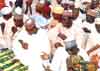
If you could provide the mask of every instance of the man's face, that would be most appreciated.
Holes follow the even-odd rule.
[[[56,20],[60,20],[62,16],[63,15],[53,13],[53,18]]]
[[[68,18],[70,17],[65,16],[62,17],[62,22],[64,27],[69,28],[72,26],[72,20]]]
[[[23,22],[23,18],[17,19],[19,18],[14,18],[14,22],[17,28],[18,27],[22,27],[24,23]]]
[[[33,31],[34,27],[34,24],[31,23],[31,24],[26,25],[26,30],[29,31]]]
[[[34,33],[36,30],[37,29],[35,23],[33,22],[31,22],[25,25],[26,31],[30,34]]]
[[[100,24],[95,24],[95,27],[98,33],[100,33]]]

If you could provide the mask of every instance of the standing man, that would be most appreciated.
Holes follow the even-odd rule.
[[[2,45],[6,48],[11,48],[11,31],[12,33],[11,28],[14,24],[13,23],[12,10],[10,7],[5,7],[1,9],[1,13],[4,15],[0,17],[0,42],[1,40],[0,44],[4,44]]]
[[[86,19],[82,24],[83,33],[83,37],[82,42],[83,40],[82,44],[82,48],[84,48],[85,50],[89,36],[92,32],[92,27],[95,23],[93,22],[95,22],[95,18],[96,14],[95,10],[89,9],[86,14]]]
[[[93,27],[92,28],[92,33],[91,33],[87,43],[87,48],[86,46],[87,49],[86,50],[88,54],[91,59],[91,61],[95,63],[97,66],[98,67],[100,67],[100,38],[99,40],[100,36],[100,18],[96,18],[95,21],[95,23]],[[95,58],[96,55],[98,59]],[[93,60],[94,59],[96,60]],[[98,71],[99,71],[99,70],[98,69]]]
[[[16,9],[15,7],[13,20],[14,22],[14,26],[12,28],[12,39],[14,40],[22,29],[24,29],[24,24],[25,22],[28,18],[28,16],[24,14],[22,8],[18,7]]]

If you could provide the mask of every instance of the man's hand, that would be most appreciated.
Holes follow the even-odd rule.
[[[55,44],[55,48],[62,47],[64,46],[60,43],[58,42],[56,43]]]
[[[47,60],[49,57],[49,55],[47,53],[43,52],[42,53],[41,57],[43,60]]]
[[[27,49],[28,49],[28,43],[24,42],[22,41],[24,40],[19,40],[20,44],[21,42],[22,48]]]
[[[24,49],[28,49],[28,44],[27,43],[23,43],[22,46]]]
[[[16,27],[12,27],[12,31],[14,35],[17,31],[17,28]]]
[[[68,37],[67,36],[61,33],[59,33],[58,36],[63,40],[64,40]]]
[[[84,26],[83,31],[87,33],[91,33],[91,32],[87,27],[86,29]]]

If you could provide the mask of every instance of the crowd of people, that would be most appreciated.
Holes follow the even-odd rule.
[[[0,10],[0,49],[7,48],[13,50],[14,54],[16,55],[14,59],[19,59],[23,64],[29,67],[27,71],[76,71],[75,66],[76,68],[81,61],[96,65],[93,67],[90,67],[88,70],[84,69],[81,71],[100,71],[100,0],[2,0],[4,1],[4,5]],[[93,70],[94,67],[96,70]]]

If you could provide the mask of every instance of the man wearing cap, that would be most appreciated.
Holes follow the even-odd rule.
[[[82,48],[86,48],[86,46],[89,35],[92,31],[92,27],[94,24],[94,22],[96,14],[95,10],[91,9],[89,9],[86,14],[86,20],[82,23],[82,27],[81,27],[83,30],[83,38],[82,42],[83,40],[82,44]]]
[[[19,33],[18,37],[13,41],[13,48],[12,48],[16,56],[16,58],[20,59],[20,60],[23,64],[28,65],[29,69],[29,71],[44,71],[43,67],[42,64],[43,66],[43,61],[48,59],[48,56],[50,52],[50,47],[48,37],[46,32],[42,29],[38,29],[35,24],[35,20],[34,20],[30,18],[25,22],[25,29]]]
[[[80,8],[79,6],[80,10],[80,18],[82,18],[83,22],[86,18],[86,11],[89,7],[90,8],[92,0],[81,0],[80,3]]]
[[[68,42],[74,39],[76,40],[77,46],[80,50],[81,48],[80,54],[82,50],[83,53],[84,51],[85,50],[81,47],[81,43],[82,43],[84,42],[80,40],[82,39],[81,36],[82,38],[82,33],[80,33],[84,31],[80,28],[80,27],[73,24],[72,19],[70,16],[68,18],[68,14],[67,16],[66,11],[63,15],[62,22],[63,25],[62,28],[59,29],[61,29],[60,32],[60,33],[65,35],[67,38],[66,37],[63,41],[64,44],[64,41]],[[85,54],[82,55],[81,53],[82,57],[83,55],[84,59],[88,60],[87,56],[87,54],[85,58],[84,56]]]
[[[22,8],[19,7],[15,8],[13,20],[14,24],[14,26],[12,26],[11,30],[12,28],[12,39],[14,40],[16,38],[20,31],[22,31],[24,28],[24,24],[25,22],[28,18],[28,16],[24,14],[23,15],[23,11]]]
[[[66,30],[65,33],[68,38],[67,40],[69,40],[73,38],[73,37],[78,40],[75,40],[78,42],[78,46],[81,47],[81,44],[82,40],[81,42],[82,35],[82,31],[81,27],[82,23],[82,20],[79,16],[79,8],[76,7],[72,10],[66,10],[65,13],[65,17],[69,16],[68,17],[68,19],[71,19],[67,21],[70,21],[68,23],[66,22],[67,24],[71,23],[69,24],[71,25],[66,25],[71,27],[65,27],[64,29]]]
[[[6,48],[11,48],[11,28],[14,24],[13,23],[12,10],[10,7],[5,7],[1,9],[1,12],[3,16],[0,17],[0,40],[1,42],[0,43],[5,45],[3,46]]]
[[[89,61],[90,59],[86,51],[82,48],[78,47],[77,41],[75,39],[71,39],[73,40],[65,41],[65,45],[66,49],[69,48],[69,49],[75,47],[73,48],[78,48],[79,50],[78,55],[82,56],[82,57],[85,61]]]
[[[64,8],[60,6],[55,6],[52,10],[52,16],[53,16],[49,25],[49,30],[51,28],[52,30],[53,26],[54,25],[54,27],[59,24],[61,24],[62,15],[64,12]],[[56,23],[54,23],[54,22],[55,22]]]
[[[53,18],[51,20],[48,26],[48,33],[49,39],[51,42],[51,46],[54,50],[55,49],[54,45],[57,40],[59,40],[58,34],[60,33],[60,28],[62,25],[61,18],[62,20],[62,15],[64,11],[64,8],[60,6],[55,6],[52,11]],[[55,32],[54,33],[54,31],[55,31]]]
[[[97,55],[99,57],[99,61],[98,59],[96,65],[100,67],[100,38],[99,40],[100,36],[100,28],[99,30],[100,26],[100,18],[96,18],[95,21],[95,23],[93,27],[92,28],[92,33],[91,33],[87,42],[86,50],[90,58],[92,58],[92,56]],[[91,61],[92,61],[92,60],[91,59]]]

